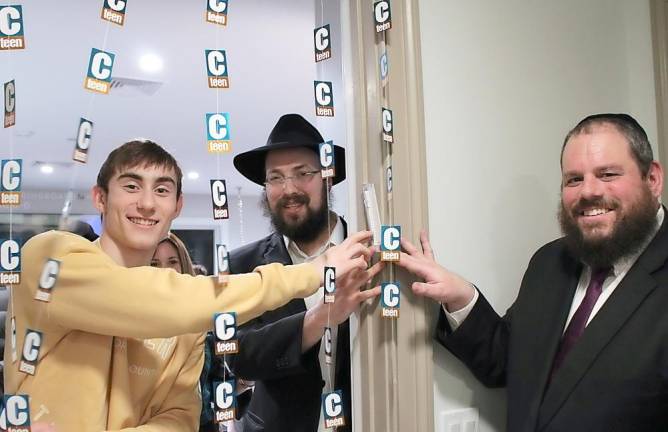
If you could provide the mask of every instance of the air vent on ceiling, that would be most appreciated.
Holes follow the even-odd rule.
[[[121,77],[112,77],[110,94],[128,97],[139,96],[151,96],[156,93],[163,84],[162,82],[144,80]]]
[[[22,138],[30,138],[35,135],[35,131],[33,130],[20,130],[14,133],[15,137]]]

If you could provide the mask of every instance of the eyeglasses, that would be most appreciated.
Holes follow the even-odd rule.
[[[312,171],[303,171],[299,172],[294,175],[290,176],[284,176],[277,174],[273,174],[268,177],[265,182],[265,186],[278,187],[284,187],[288,180],[292,180],[293,184],[298,187],[304,186],[310,182],[316,175],[320,173],[319,169]]]

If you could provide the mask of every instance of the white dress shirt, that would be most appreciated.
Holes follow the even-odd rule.
[[[302,251],[294,241],[285,236],[283,238],[288,252],[294,265],[312,261],[324,253],[330,247],[340,244],[344,239],[344,228],[337,215],[336,223],[328,240],[312,255],[308,255]],[[326,364],[325,360],[324,345],[324,341],[321,342],[318,358],[325,383],[325,389],[333,389],[333,381],[330,368],[336,364],[336,344],[338,333],[338,326],[331,326],[332,348],[332,365]],[[324,301],[324,288],[320,287],[314,294],[304,299],[308,311]],[[322,409],[320,411],[320,419],[318,425],[318,431],[325,431]]]
[[[637,253],[621,259],[613,265],[613,270],[604,281],[601,294],[597,300],[588,319],[587,324],[590,322],[617,287],[657,233],[664,219],[664,211],[662,206],[660,206],[656,216],[657,223],[654,229]],[[591,267],[585,266],[582,272],[576,289],[568,316],[563,331],[566,329],[570,321],[583,300],[591,277]],[[457,329],[466,318],[479,298],[479,294],[476,288],[473,299],[463,308],[453,312],[448,312],[444,305],[443,308],[447,319],[453,331]]]

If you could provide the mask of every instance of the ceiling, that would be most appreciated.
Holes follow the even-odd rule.
[[[185,193],[208,194],[210,178],[226,178],[230,190],[240,185],[243,194],[258,194],[260,189],[239,175],[232,166],[233,154],[264,144],[267,135],[280,115],[287,112],[297,112],[314,121],[313,84],[316,72],[313,56],[314,0],[230,0],[227,27],[211,24],[204,21],[205,0],[170,1],[148,0],[128,2],[124,27],[100,20],[102,1],[72,0],[55,2],[24,2],[23,7],[26,50],[0,51],[0,82],[16,81],[16,126],[0,130],[0,158],[24,158],[23,190],[87,190],[93,184],[100,165],[112,149],[133,138],[144,137],[156,141],[175,155],[184,172],[198,171],[198,180],[183,179]],[[112,76],[157,82],[149,95],[134,87],[113,88],[108,95],[95,94],[82,87],[92,47],[116,54]],[[233,152],[219,155],[208,153],[206,145],[205,113],[229,112]],[[227,51],[230,88],[221,90],[208,89],[204,56],[204,49],[223,49]],[[93,120],[94,126],[87,164],[74,163],[71,159],[80,116]],[[154,54],[164,61],[162,70],[152,73],[142,71],[138,59],[145,54]],[[35,164],[38,160],[54,164],[54,172],[46,176]]]

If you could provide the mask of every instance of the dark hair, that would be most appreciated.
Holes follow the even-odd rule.
[[[96,234],[91,225],[83,221],[77,220],[66,220],[59,229],[63,229],[64,230],[81,236],[85,238],[90,241],[95,241],[99,236]]]
[[[182,172],[177,162],[171,154],[154,142],[149,140],[134,140],[125,143],[111,152],[100,169],[97,179],[97,186],[108,192],[108,187],[110,179],[117,173],[125,169],[142,165],[149,166],[163,167],[167,169],[173,169],[176,177],[176,198],[180,198],[182,191]]]
[[[615,127],[628,141],[631,153],[637,164],[643,177],[648,174],[651,164],[654,159],[652,149],[645,131],[639,123],[634,118],[627,114],[602,113],[589,116],[579,122],[567,135],[563,143],[561,153],[561,163],[563,169],[563,155],[565,147],[569,140],[573,137],[583,133],[591,133],[593,127],[605,124],[609,124]]]
[[[193,264],[193,274],[196,275],[201,275],[206,276],[208,275],[208,271],[207,269],[204,265],[200,264]]]

